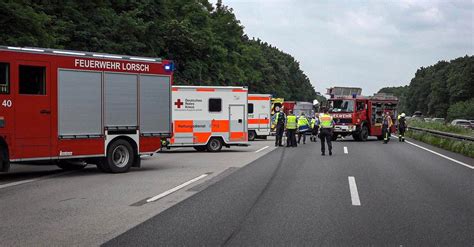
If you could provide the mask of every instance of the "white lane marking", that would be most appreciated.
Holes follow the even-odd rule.
[[[148,203],[156,201],[179,190],[201,179],[209,175],[209,174],[206,173],[188,181],[171,189],[153,197],[149,198],[146,202]]]
[[[453,162],[457,163],[471,169],[474,169],[474,166],[471,166],[467,164],[449,157],[445,155],[439,153],[424,147],[416,144],[409,141],[404,141],[407,143],[424,150],[432,153],[439,156],[449,160]]]
[[[254,152],[256,153],[260,152],[270,147],[268,146],[266,146]]]
[[[357,187],[355,180],[356,179],[352,176],[349,176],[348,179],[350,191],[351,195],[352,205],[356,206],[360,206],[361,205],[359,197],[359,195]]]
[[[345,145],[344,147],[344,153],[347,154],[348,154],[348,149]]]
[[[30,180],[25,180],[9,183],[0,185],[0,189],[6,188],[9,187],[18,185],[32,182],[39,180],[37,179],[28,179]]]
[[[58,176],[65,175],[76,171],[68,171],[66,172],[62,172],[60,173],[43,176],[38,177],[38,178],[23,180],[5,184],[2,184],[0,185],[0,189],[2,189],[18,185],[29,183],[33,182],[50,178]]]

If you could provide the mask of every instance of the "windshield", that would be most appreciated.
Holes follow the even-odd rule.
[[[333,100],[335,101],[331,101],[331,108],[332,108],[331,112],[354,112],[354,100]]]

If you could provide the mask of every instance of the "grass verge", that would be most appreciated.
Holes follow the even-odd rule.
[[[462,154],[469,157],[474,158],[474,142],[468,141],[460,141],[447,138],[438,137],[429,133],[407,130],[406,136],[425,143],[454,152]]]
[[[441,123],[435,122],[426,122],[418,121],[414,120],[416,121],[410,121],[408,122],[408,126],[434,130],[450,133],[464,135],[469,136],[473,136],[474,138],[474,130],[448,124]]]

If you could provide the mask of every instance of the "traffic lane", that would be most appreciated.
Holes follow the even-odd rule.
[[[356,178],[362,204],[359,214],[354,215],[355,222],[360,222],[358,228],[362,229],[365,234],[360,237],[371,237],[374,243],[408,244],[443,245],[464,245],[473,243],[472,233],[473,227],[472,223],[474,203],[474,196],[472,188],[473,175],[472,170],[408,144],[392,140],[387,144],[383,144],[379,141],[372,141],[364,143],[344,142],[339,143],[348,146],[351,159],[355,161],[346,171]]]
[[[231,174],[224,179],[210,186],[206,189],[174,206],[106,243],[104,246],[128,246],[132,245],[145,246],[221,246],[240,224],[261,194],[281,163],[285,149],[279,148]]]
[[[260,159],[245,168],[248,174],[234,172],[232,179],[241,180],[232,184],[229,179],[223,180],[215,186],[194,196],[131,230],[108,244],[112,245],[138,243],[142,245],[310,245],[318,244],[337,245],[377,245],[398,244],[432,245],[440,243],[449,244],[472,244],[470,234],[472,228],[467,221],[472,218],[472,212],[465,208],[472,208],[472,196],[455,199],[436,194],[436,190],[426,181],[417,181],[409,169],[393,166],[395,157],[387,156],[386,153],[391,153],[389,146],[374,140],[366,143],[346,142],[334,142],[334,156],[319,156],[319,143],[284,149],[280,165],[275,166],[275,161]],[[348,177],[354,177],[358,188],[361,206],[353,205],[351,189],[349,185]],[[273,161],[273,176],[263,179],[258,176],[257,167],[272,166]],[[240,188],[234,184],[250,184],[243,179],[262,180],[258,190],[252,190],[246,187]],[[248,201],[252,195],[255,201],[245,205],[246,211],[235,205],[241,205],[242,201]],[[343,153],[344,146],[348,147],[348,154]],[[232,198],[233,205],[224,204]],[[277,150],[270,155],[277,156]],[[449,191],[458,189],[450,187]],[[225,193],[229,198],[221,196]],[[451,201],[445,203],[444,198]]]
[[[207,153],[192,152],[182,153],[161,153],[156,156],[144,157],[141,168],[133,168],[129,173],[121,174],[102,174],[93,165],[83,170],[52,178],[21,185],[0,189],[0,213],[1,228],[0,237],[4,245],[38,245],[38,243],[53,243],[57,245],[98,245],[110,239],[166,209],[197,192],[186,188],[168,196],[159,201],[138,206],[132,205],[154,196],[205,173],[213,173],[201,181],[203,183],[231,167],[240,167],[272,150],[268,148],[265,152],[255,153],[258,149],[268,145],[272,141],[253,143],[251,147],[235,148],[242,150],[235,152]],[[176,151],[190,151],[190,148]]]
[[[359,208],[352,206],[346,169],[352,162],[343,151],[343,147],[337,143],[333,143],[333,155],[321,156],[320,143],[310,143],[291,150],[285,158],[285,162],[265,193],[242,224],[228,240],[227,245],[236,246],[257,245],[281,246],[348,245],[367,244],[366,240],[355,237],[360,234],[358,229],[351,219]]]

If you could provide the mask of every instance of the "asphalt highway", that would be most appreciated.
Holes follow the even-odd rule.
[[[474,246],[474,160],[415,142],[403,143],[393,140],[386,145],[374,140],[363,143],[343,140],[334,142],[334,156],[321,156],[318,143],[308,143],[297,148],[278,148],[237,170],[203,190],[118,236],[103,245],[108,246],[317,246],[321,245],[338,246],[368,245],[381,246]],[[420,147],[429,148],[430,152]]]

